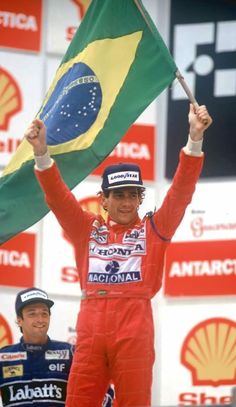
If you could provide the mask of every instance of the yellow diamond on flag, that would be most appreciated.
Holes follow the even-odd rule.
[[[91,43],[79,54],[59,67],[52,84],[49,90],[38,115],[42,112],[44,107],[49,101],[60,79],[68,74],[68,73],[77,63],[82,62],[91,68],[96,75],[102,91],[102,103],[97,118],[90,128],[82,135],[64,143],[60,143],[54,146],[49,146],[49,152],[52,154],[59,154],[88,148],[93,142],[99,132],[103,127],[106,120],[118,94],[126,78],[135,56],[137,48],[142,36],[142,31],[127,35],[113,39],[98,40]],[[33,155],[32,148],[25,139],[18,149],[12,162],[10,162],[4,173],[4,176],[15,171],[25,162],[33,159]],[[103,55],[102,59],[98,56]]]

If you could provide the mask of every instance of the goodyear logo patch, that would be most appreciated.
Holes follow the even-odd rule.
[[[139,173],[136,171],[120,171],[122,172],[118,172],[111,174],[108,175],[108,180],[109,184],[112,184],[117,182],[118,181],[139,181]]]
[[[3,368],[3,378],[8,379],[6,378],[11,378],[19,376],[23,376],[23,365],[19,364],[21,365],[5,366]]]

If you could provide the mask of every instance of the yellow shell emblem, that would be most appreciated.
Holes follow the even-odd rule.
[[[7,130],[8,128],[10,118],[17,112],[21,110],[22,103],[21,98],[21,94],[18,86],[16,82],[13,78],[7,71],[0,67],[0,130]]]
[[[192,380],[194,385],[208,385],[215,386],[236,384],[236,324],[234,321],[224,318],[214,318],[203,321],[192,329],[187,336],[183,344],[181,354],[181,363],[191,371],[192,375]]]

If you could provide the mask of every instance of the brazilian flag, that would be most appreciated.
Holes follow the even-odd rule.
[[[143,111],[175,78],[176,66],[154,24],[140,0],[93,0],[68,49],[62,60],[37,116],[44,121],[47,128],[47,140],[50,155],[56,160],[66,184],[72,189],[87,176],[105,159],[118,143],[127,130]],[[0,179],[0,244],[39,221],[48,211],[42,193],[33,173],[34,159],[31,145],[24,138]]]

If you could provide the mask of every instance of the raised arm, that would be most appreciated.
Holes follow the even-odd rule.
[[[45,195],[45,200],[47,204],[56,216],[58,221],[68,236],[73,242],[77,241],[81,238],[79,230],[86,230],[90,222],[91,216],[84,212],[83,211],[73,194],[64,182],[57,166],[53,159],[49,156],[46,139],[46,128],[44,124],[41,120],[35,119],[26,130],[25,137],[32,146],[34,152],[36,165],[35,166],[35,173],[38,181]]]
[[[202,169],[204,155],[202,151],[203,136],[205,131],[212,123],[212,119],[209,114],[205,105],[197,107],[190,105],[188,117],[189,123],[189,136],[186,146],[181,150],[179,163],[171,185],[161,207],[154,215],[155,224],[159,234],[165,239],[171,239],[182,219],[184,215],[187,205],[191,202],[195,187]]]

